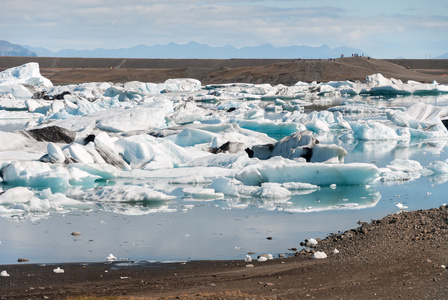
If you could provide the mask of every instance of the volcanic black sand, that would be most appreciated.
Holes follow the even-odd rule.
[[[0,266],[0,272],[6,270],[10,277],[0,277],[0,299],[75,299],[91,297],[103,297],[107,299],[373,299],[448,299],[448,272],[445,268],[448,264],[448,207],[443,206],[434,209],[393,214],[380,220],[363,220],[358,228],[340,233],[331,234],[314,248],[303,248],[291,243],[291,249],[285,249],[285,255],[265,262],[225,261],[197,261],[182,263],[158,264],[127,262],[77,264],[37,265],[31,262]],[[201,80],[203,84],[230,82],[276,83],[293,84],[298,81],[364,80],[367,75],[381,72],[384,76],[405,80],[410,79],[425,82],[447,83],[447,60],[429,60],[420,65],[415,61],[400,60],[401,65],[388,61],[363,58],[347,58],[334,61],[323,60],[267,61],[263,64],[258,60],[248,60],[244,66],[232,65],[235,61],[208,60],[214,63],[207,67],[204,61],[189,62],[194,67],[189,67],[187,61],[172,61],[164,67],[162,60],[157,62],[160,66],[145,68],[121,68],[130,62],[124,60],[109,60],[120,65],[72,67],[66,59],[47,59],[51,66],[41,65],[41,73],[57,84],[96,81],[120,82],[134,80],[153,82],[161,82],[169,78],[191,77]],[[311,259],[313,251],[323,251],[329,256],[324,259]],[[0,57],[0,68],[12,62]],[[70,63],[85,64],[85,59],[73,59]],[[56,267],[62,268],[64,273],[53,273]],[[15,65],[28,62],[22,58]],[[420,69],[407,68],[412,63]],[[333,254],[334,249],[338,249],[339,254]]]
[[[80,297],[103,297],[110,299],[178,299],[448,299],[448,271],[444,268],[448,263],[448,207],[442,206],[435,209],[399,213],[365,223],[359,221],[360,227],[341,233],[331,234],[314,248],[285,250],[285,257],[263,262],[254,261],[249,263],[243,260],[227,261],[197,261],[182,263],[155,264],[132,262],[116,262],[112,263],[39,265],[27,264],[5,265],[0,267],[8,272],[9,277],[0,277],[1,299],[72,299]],[[312,251],[323,251],[329,255],[324,259],[312,259]],[[62,268],[65,273],[53,273],[56,267]],[[338,249],[339,254],[333,254],[334,249]]]

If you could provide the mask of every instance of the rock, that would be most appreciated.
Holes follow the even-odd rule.
[[[76,137],[76,132],[61,127],[55,126],[47,126],[49,127],[40,128],[24,131],[22,133],[38,141],[50,142],[57,143],[66,143],[68,144],[74,142]]]
[[[82,234],[80,232],[74,231],[76,232],[72,232],[71,235],[74,236],[78,236]]]
[[[26,258],[20,258],[16,261],[21,262],[27,262],[30,260]]]
[[[215,147],[210,149],[210,152],[215,154],[222,153],[245,153],[245,143],[233,142],[228,141],[219,147]]]

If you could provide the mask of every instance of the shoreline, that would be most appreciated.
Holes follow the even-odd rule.
[[[317,299],[326,299],[333,297],[348,299],[384,299],[412,298],[444,299],[448,292],[448,207],[443,205],[438,208],[398,213],[367,223],[361,221],[359,227],[340,233],[333,233],[313,247],[291,251],[291,256],[260,262],[254,256],[252,263],[241,260],[206,260],[165,263],[151,263],[126,261],[87,263],[41,264],[23,264],[1,265],[1,271],[6,270],[10,277],[0,277],[4,289],[2,299],[41,299],[47,297],[54,299],[70,299],[78,297],[120,297],[117,299],[135,299],[139,297],[146,299],[204,299],[220,297],[224,299],[294,299],[310,297]],[[312,259],[312,251],[323,251],[329,256],[324,259]],[[65,273],[56,273],[52,270],[59,266]],[[338,249],[339,253],[333,254],[334,249]]]

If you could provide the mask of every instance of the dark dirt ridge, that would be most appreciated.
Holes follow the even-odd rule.
[[[119,262],[112,263],[49,265],[18,264],[0,266],[9,273],[11,277],[0,277],[1,299],[71,299],[81,296],[117,297],[113,299],[401,299],[448,299],[448,270],[444,268],[448,263],[448,206],[441,206],[440,208],[393,214],[382,219],[359,223],[361,227],[341,233],[331,234],[314,248],[297,251],[293,249],[286,250],[286,257],[265,262],[223,261],[196,261],[184,263],[158,264],[128,264],[121,267]],[[323,251],[329,255],[327,259],[311,259],[311,251]],[[56,274],[52,270],[58,266],[65,270],[65,274]],[[334,249],[338,249],[341,253],[333,254]]]
[[[354,57],[340,58],[333,60],[321,59],[306,60],[300,59],[167,59],[153,59],[79,58],[7,57],[0,57],[0,70],[20,65],[29,62],[39,62],[41,74],[49,79],[56,85],[75,84],[85,82],[119,82],[136,81],[160,83],[170,78],[192,78],[200,80],[202,84],[231,83],[239,82],[244,83],[262,83],[292,85],[299,81],[308,82],[325,82],[333,80],[355,80],[364,81],[365,77],[379,72],[388,78],[426,82],[448,83],[448,60],[439,59],[417,60],[385,60],[362,57]]]

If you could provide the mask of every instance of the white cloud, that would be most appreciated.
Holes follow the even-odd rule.
[[[0,22],[1,38],[19,44],[45,47],[54,50],[65,48],[85,49],[130,47],[140,44],[152,45],[172,42],[183,43],[194,41],[215,46],[233,45],[237,47],[252,46],[269,43],[278,46],[301,45],[319,46],[325,44],[333,47],[344,46],[357,47],[376,57],[395,57],[390,46],[399,40],[404,50],[414,44],[428,43],[433,40],[444,40],[446,45],[438,45],[448,51],[446,33],[448,26],[448,16],[440,14],[443,10],[439,11],[439,16],[427,15],[415,16],[418,11],[432,12],[435,8],[427,8],[433,3],[441,3],[440,0],[428,0],[423,8],[421,1],[410,0],[403,5],[391,4],[386,12],[381,5],[384,0],[366,7],[363,1],[332,1],[328,0],[312,1],[267,1],[257,0],[249,1],[223,0],[204,1],[196,0],[189,1],[171,0],[167,1],[121,0],[86,0],[66,1],[43,0],[39,1],[29,0],[16,1],[2,0],[2,10],[6,11]]]

